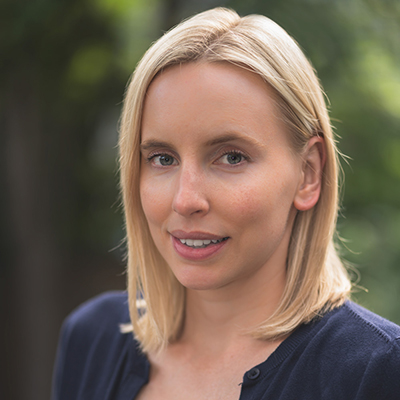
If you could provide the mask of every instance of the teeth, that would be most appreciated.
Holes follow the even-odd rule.
[[[205,247],[211,244],[211,243],[215,244],[220,242],[224,239],[216,240],[201,240],[183,239],[179,239],[182,244],[186,244],[187,246],[199,248],[200,247]]]

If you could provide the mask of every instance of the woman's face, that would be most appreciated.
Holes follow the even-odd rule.
[[[270,90],[260,77],[250,72],[227,63],[191,63],[169,68],[160,74],[150,85],[144,107],[141,136],[141,155],[140,195],[142,204],[154,242],[179,281],[188,289],[218,289],[223,287],[284,276],[289,240],[296,211],[294,202],[303,179],[302,159],[293,153],[284,125],[280,118]]]

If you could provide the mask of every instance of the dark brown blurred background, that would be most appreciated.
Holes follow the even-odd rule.
[[[125,85],[138,60],[151,42],[186,16],[219,5],[232,7],[242,14],[261,13],[281,24],[301,45],[317,70],[331,102],[331,115],[340,139],[340,149],[351,158],[348,165],[343,162],[346,177],[342,216],[339,222],[343,256],[357,267],[361,274],[360,285],[369,289],[355,293],[355,298],[364,305],[400,324],[400,3],[396,0],[235,0],[229,1],[197,0],[2,0],[0,7],[0,236],[1,349],[0,399],[42,400],[50,397],[51,377],[59,330],[63,319],[78,304],[105,290],[125,288],[123,226],[118,194],[117,159],[117,126]]]

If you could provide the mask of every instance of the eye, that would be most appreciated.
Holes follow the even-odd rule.
[[[246,160],[247,160],[247,157],[242,153],[238,151],[229,151],[220,157],[219,162],[219,163],[223,164],[236,165],[241,163]]]
[[[150,155],[147,159],[149,163],[150,161],[153,165],[158,166],[169,166],[176,165],[177,161],[174,157],[169,154],[152,154],[154,155]]]

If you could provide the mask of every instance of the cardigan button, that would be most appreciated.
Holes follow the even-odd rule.
[[[252,380],[254,380],[258,378],[260,374],[260,370],[258,368],[254,368],[250,370],[247,373],[247,377]]]

